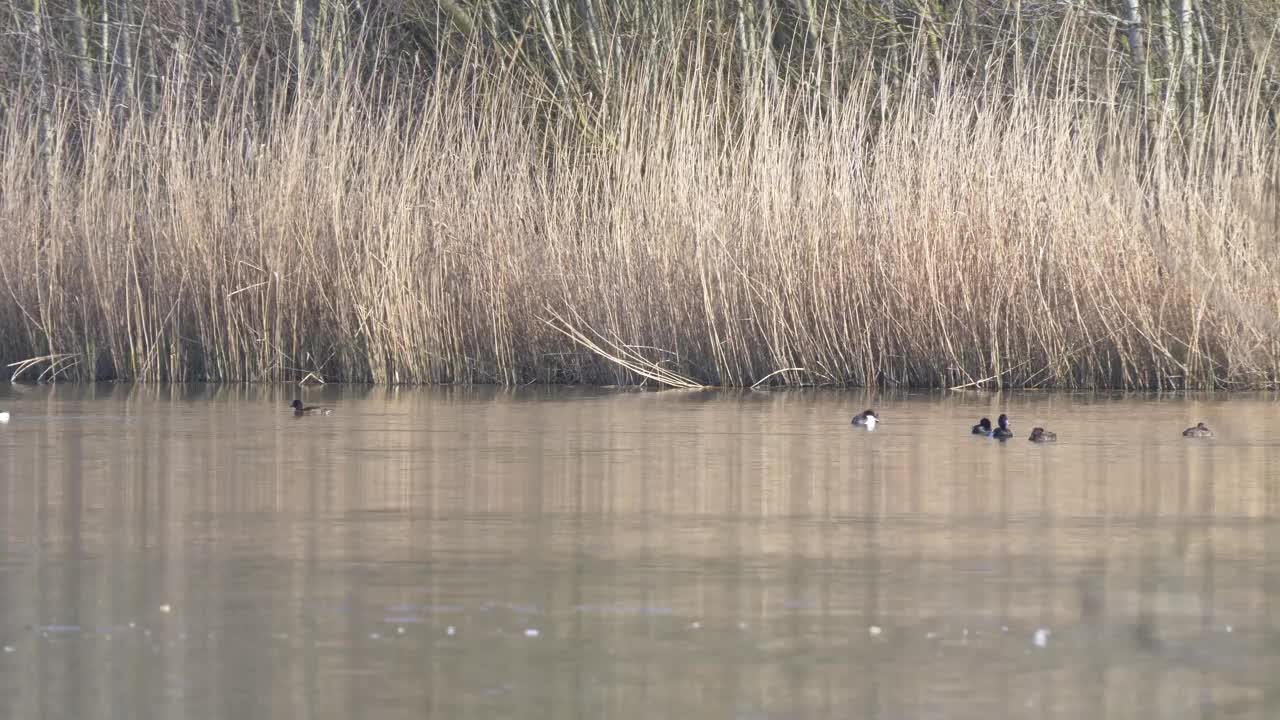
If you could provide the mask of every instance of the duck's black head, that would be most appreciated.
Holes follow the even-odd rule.
[[[292,401],[291,406],[294,410],[299,410],[303,408],[303,404],[300,399],[296,399]]]
[[[1006,414],[1001,414],[998,418],[998,424],[1000,428],[1007,428],[1008,422],[1008,418]]]
[[[989,418],[984,417],[979,421],[979,426],[989,431],[991,428],[991,422]]]

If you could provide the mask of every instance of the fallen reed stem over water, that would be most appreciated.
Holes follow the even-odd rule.
[[[611,362],[641,378],[652,381],[663,387],[687,389],[698,389],[706,387],[693,380],[683,377],[664,368],[661,361],[650,360],[638,352],[636,348],[620,344],[617,340],[605,338],[594,332],[595,340],[581,331],[555,311],[548,308],[546,311],[550,319],[546,320],[548,325],[586,350],[596,357]]]
[[[208,116],[201,103],[175,89],[149,115],[83,117],[55,110],[43,128],[30,115],[10,113],[0,133],[0,359],[34,380],[55,357],[61,377],[163,380],[264,381],[302,378],[389,383],[659,382],[680,387],[813,382],[951,387],[960,385],[1146,388],[1267,387],[1280,378],[1279,142],[1248,79],[1220,82],[1194,136],[1139,107],[1117,86],[1066,92],[1032,91],[1019,82],[972,84],[950,74],[910,77],[892,92],[872,72],[841,95],[731,77],[709,65],[684,74],[654,70],[623,78],[595,117],[547,112],[513,74],[441,71],[423,92],[373,100],[356,80],[339,79],[275,100],[264,122],[230,82]]]

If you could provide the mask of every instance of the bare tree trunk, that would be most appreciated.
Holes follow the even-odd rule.
[[[140,97],[143,87],[146,91],[145,103],[138,103],[145,112],[149,112],[158,106],[161,90],[160,73],[155,48],[158,38],[154,26],[138,28],[138,63],[145,62],[142,72],[139,93]],[[145,53],[142,51],[145,44]]]
[[[320,38],[323,65],[327,74],[346,69],[347,53],[351,45],[348,11],[346,3],[339,0],[322,0],[319,9],[320,16],[312,33]]]
[[[190,2],[177,2],[178,14],[178,36],[175,44],[180,58],[185,62],[193,48],[201,48],[204,22],[206,7],[204,0],[190,0]]]
[[[976,56],[981,55],[979,44],[978,24],[979,18],[976,0],[960,0],[963,4],[958,15],[962,16],[965,24],[964,34],[968,51]]]
[[[1137,68],[1144,69],[1146,65],[1145,47],[1142,32],[1142,18],[1139,0],[1124,0],[1126,15],[1125,19],[1127,26],[1126,30],[1133,63]]]
[[[133,95],[133,53],[129,36],[129,25],[128,0],[103,0],[102,5],[102,51],[101,60],[102,94],[117,122],[123,119]]]
[[[37,129],[42,154],[47,156],[50,151],[50,132],[49,117],[50,99],[48,95],[48,81],[45,68],[46,54],[46,44],[44,36],[42,0],[32,0],[32,6],[29,32],[34,46],[33,70],[37,96]]]
[[[1162,36],[1164,55],[1163,60],[1167,68],[1171,69],[1174,63],[1175,46],[1173,34],[1174,28],[1171,13],[1174,0],[1162,0],[1158,5],[1160,17],[1160,28],[1162,32]]]
[[[301,76],[306,63],[306,45],[309,39],[304,27],[305,7],[305,0],[294,0],[294,10],[293,17],[296,71]]]
[[[245,54],[242,29],[242,18],[239,0],[226,0],[225,12],[228,29],[228,43],[233,46],[232,50],[239,59],[240,67],[244,67],[247,59]]]
[[[1222,35],[1221,48],[1225,57],[1229,57],[1237,61],[1239,66],[1247,68],[1254,58],[1253,48],[1248,41],[1250,37],[1244,15],[1245,10],[1242,2],[1221,2],[1221,10],[1220,31]]]
[[[71,9],[77,68],[82,91],[89,91],[93,86],[93,71],[89,56],[87,32],[87,24],[82,0],[73,0]]]
[[[1140,94],[1145,98],[1149,108],[1151,103],[1150,93],[1152,92],[1143,33],[1142,17],[1139,0],[1123,0],[1125,8],[1127,29],[1126,30],[1131,52],[1131,57],[1135,68],[1139,73],[1139,80],[1141,84]]]
[[[603,90],[607,84],[605,69],[602,52],[599,24],[591,0],[579,0],[579,10],[583,17],[588,43],[596,78],[597,87]]]
[[[1183,70],[1179,62],[1179,55],[1176,50],[1174,38],[1174,25],[1171,13],[1173,0],[1161,0],[1158,4],[1159,20],[1158,25],[1161,32],[1162,54],[1156,58],[1156,67],[1163,67],[1164,72],[1159,74],[1159,78],[1151,78],[1152,87],[1151,96],[1159,99],[1164,124],[1170,118],[1181,118],[1183,110],[1182,103],[1184,98],[1180,93],[1175,96],[1171,91],[1175,82],[1180,82],[1180,74]],[[1148,60],[1152,54],[1148,49]],[[1153,26],[1152,33],[1157,29]]]
[[[104,26],[104,41],[107,36],[108,28],[114,25],[114,36],[110,39],[109,51],[110,85],[107,95],[112,112],[118,119],[122,119],[129,109],[136,89],[133,74],[133,58],[131,36],[129,24],[130,17],[126,0],[106,0],[103,4]],[[110,16],[114,16],[113,23]]]
[[[773,4],[772,0],[758,0],[761,25],[758,31],[762,40],[760,47],[762,56],[766,61],[763,67],[773,68],[772,56],[773,46],[773,39],[775,28],[774,23]]]
[[[109,108],[111,104],[110,94],[111,74],[111,10],[109,0],[101,0],[101,15],[100,19],[101,39],[99,57],[99,72],[100,84],[99,91]]]
[[[297,71],[300,77],[304,76],[308,71],[316,21],[318,14],[318,0],[294,0],[294,36],[296,52]]]
[[[797,16],[803,19],[804,23],[804,29],[809,43],[816,48],[820,47],[821,37],[818,30],[816,11],[812,4],[812,0],[791,0],[791,3]]]
[[[1022,0],[1014,0],[1015,31],[1014,44],[1014,78],[1023,78],[1023,46],[1022,37],[1023,19]]]
[[[758,44],[757,9],[754,0],[737,0],[737,30],[742,67],[743,77],[755,79],[761,56],[758,50]]]
[[[539,0],[537,9],[538,19],[542,25],[540,33],[546,47],[551,67],[556,78],[557,94],[560,98],[566,100],[570,99],[570,87],[568,74],[566,70],[558,47],[557,26],[552,16],[550,0]]]
[[[1203,68],[1197,43],[1197,34],[1193,25],[1193,16],[1195,12],[1192,0],[1181,0],[1179,15],[1179,25],[1181,36],[1181,58],[1184,95],[1184,105],[1189,105],[1189,116],[1187,125],[1193,136],[1197,131],[1201,108],[1201,88]]]

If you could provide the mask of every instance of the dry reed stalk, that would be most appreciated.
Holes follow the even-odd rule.
[[[678,387],[797,382],[799,367],[838,383],[952,387],[992,380],[1000,386],[1111,387],[1267,387],[1280,377],[1277,193],[1280,144],[1248,82],[1221,84],[1194,137],[1151,134],[1119,86],[1054,95],[909,76],[895,89],[869,64],[840,97],[735,76],[725,67],[623,76],[592,126],[575,115],[551,120],[512,74],[440,74],[426,92],[373,103],[355,76],[315,84],[300,100],[278,93],[263,123],[230,83],[211,118],[181,94],[167,96],[152,116],[117,123],[105,109],[85,122],[58,112],[48,116],[49,154],[31,117],[9,114],[0,135],[0,361],[69,354],[82,360],[64,376],[220,381],[321,379],[384,382],[630,382],[637,376]],[[668,351],[661,365],[639,352],[641,346]]]
[[[548,308],[547,312],[551,317],[544,322],[554,329],[588,350],[596,356],[615,364],[641,377],[651,380],[664,386],[685,389],[701,389],[706,386],[667,370],[658,363],[643,357],[629,348],[603,337],[592,329],[590,333],[596,336],[596,340],[592,340],[590,336],[579,330],[558,313]]]

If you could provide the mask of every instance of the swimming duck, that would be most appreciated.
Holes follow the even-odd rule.
[[[1013,432],[1008,426],[1008,420],[1007,415],[1001,414],[998,419],[998,427],[992,432],[991,437],[1004,440],[1013,437]]]
[[[1041,427],[1034,427],[1028,440],[1035,442],[1056,442],[1056,433],[1048,431]]]
[[[1181,434],[1185,437],[1213,437],[1213,433],[1203,422],[1199,422],[1196,426],[1185,429]]]
[[[984,417],[980,419],[979,423],[973,426],[971,432],[974,434],[990,436],[992,432],[991,422],[988,418]]]
[[[869,430],[873,429],[879,421],[878,416],[874,410],[869,409],[854,416],[852,420],[852,425],[864,426]]]
[[[330,408],[314,406],[304,406],[300,399],[295,399],[291,404],[295,416],[320,415],[329,415],[334,411]]]

